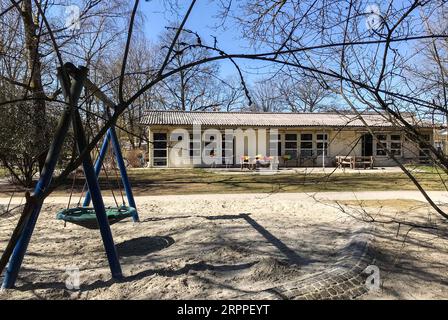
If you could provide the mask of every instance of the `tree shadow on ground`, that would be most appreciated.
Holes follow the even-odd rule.
[[[89,291],[109,287],[115,283],[127,283],[144,279],[154,275],[160,275],[166,277],[174,277],[187,274],[193,271],[199,272],[204,271],[228,272],[242,270],[252,267],[257,261],[245,263],[234,265],[215,265],[203,262],[187,264],[181,268],[174,270],[169,268],[151,269],[144,270],[133,275],[124,277],[122,279],[118,279],[98,280],[89,284],[82,284],[80,289],[83,291]],[[25,278],[21,278],[23,285],[15,289],[19,291],[31,291],[36,293],[36,290],[67,290],[65,283],[52,281],[44,282],[34,282],[30,281]]]
[[[250,225],[262,236],[270,243],[278,249],[282,254],[286,256],[290,264],[301,264],[308,263],[307,259],[303,258],[290,248],[283,242],[256,221],[247,213],[242,213],[238,215],[229,215],[213,216],[205,217],[210,220],[229,219],[243,219]]]
[[[173,238],[168,236],[155,236],[151,237],[141,237],[132,239],[116,244],[117,251],[120,257],[143,256],[150,254],[154,252],[162,250],[170,246],[175,242]]]
[[[446,270],[448,264],[441,260],[437,265],[432,264],[432,269],[423,268],[418,258],[408,254],[405,250],[402,254],[398,264],[394,261],[397,257],[397,247],[400,248],[401,242],[394,231],[377,227],[370,230],[362,230],[368,234],[372,234],[377,241],[395,242],[398,246],[390,247],[379,246],[370,248],[370,252],[386,278],[386,273],[393,271],[392,275],[398,271],[410,277],[428,282],[436,282],[448,287],[448,280],[440,278],[439,270]],[[173,268],[158,267],[142,268],[134,274],[119,280],[98,280],[81,286],[81,291],[87,291],[109,287],[115,283],[128,283],[148,278],[154,275],[158,275],[166,277],[175,277],[195,272],[199,273],[196,277],[203,277],[202,271],[225,272],[238,271],[248,269],[258,262],[252,259],[250,261],[234,263],[202,261],[192,263],[188,263],[181,267]],[[289,263],[306,258],[308,254],[305,249],[300,249],[300,256],[291,248],[286,245],[291,240],[283,236],[279,236],[283,241],[275,236],[276,230],[270,232],[246,213],[234,215],[216,215],[212,216],[200,215],[165,217],[155,218],[160,220],[183,219],[187,217],[196,217],[215,221],[236,219],[246,222],[264,238],[262,241],[266,240],[288,259]],[[175,242],[171,236],[147,236],[128,240],[117,244],[119,255],[125,257],[148,255],[172,246]],[[64,282],[57,282],[46,279],[38,282],[30,282],[31,278],[25,277],[22,285],[16,289],[20,291],[46,289],[66,290]],[[313,230],[313,239],[321,237],[337,237],[334,225],[311,224],[307,226]],[[409,237],[405,240],[407,245],[414,245],[419,248],[432,249],[431,240],[423,241],[418,237]],[[424,235],[434,237],[438,236],[433,229],[423,229],[418,232]],[[169,256],[168,259],[177,258],[177,256],[185,254],[184,247],[180,250],[176,250],[174,255]],[[230,283],[228,287],[223,283],[216,282],[216,286],[236,290]],[[322,251],[321,247],[313,246],[313,251]],[[389,292],[396,297],[400,297],[399,293]],[[321,254],[328,255],[327,251],[323,250]],[[448,255],[448,250],[440,252]],[[228,234],[233,231],[225,229]],[[247,239],[247,243],[255,240]],[[213,282],[213,278],[207,280]],[[148,219],[148,223],[153,220]],[[60,297],[55,293],[55,297]]]
[[[227,273],[228,272],[239,271],[248,269],[260,261],[254,260],[243,263],[224,264],[208,263],[203,261],[192,263],[188,263],[182,267],[177,269],[165,268],[152,268],[143,270],[135,274],[120,279],[98,280],[88,284],[82,285],[82,291],[88,291],[108,287],[114,283],[126,283],[140,280],[155,275],[159,275],[167,277],[175,277],[193,272],[202,272],[206,271],[221,272]],[[292,249],[262,226],[246,213],[236,215],[197,216],[195,217],[211,220],[228,220],[239,219],[246,222],[266,240],[286,257],[289,265],[310,263],[306,259],[300,256]],[[176,242],[171,236],[148,236],[128,240],[117,244],[116,247],[120,257],[144,256],[167,248]],[[44,289],[54,289],[65,290],[65,285],[63,282],[45,281],[38,283],[30,283],[26,278],[21,280],[25,283],[17,289],[21,291]],[[162,220],[167,219],[182,219],[191,216],[178,216],[174,217],[159,218]]]

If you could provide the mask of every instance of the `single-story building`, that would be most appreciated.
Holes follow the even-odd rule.
[[[149,111],[141,118],[141,124],[148,127],[149,142],[148,146],[149,160],[148,167],[209,167],[213,161],[212,166],[237,166],[248,157],[268,157],[277,161],[279,165],[306,166],[336,166],[336,157],[347,156],[373,157],[375,166],[392,166],[397,165],[386,153],[383,147],[386,146],[400,161],[417,163],[427,156],[427,150],[406,138],[402,129],[389,121],[382,114],[363,114],[363,118],[374,132],[373,137],[355,113],[267,113],[245,112],[193,112],[171,111]],[[434,133],[436,129],[429,123],[418,121],[411,114],[407,114],[407,120],[419,129],[427,141],[434,144]]]

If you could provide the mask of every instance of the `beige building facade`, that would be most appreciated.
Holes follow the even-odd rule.
[[[149,140],[148,149],[148,167],[188,168],[195,167],[238,167],[245,157],[266,159],[277,162],[279,166],[301,166],[305,167],[322,166],[336,166],[336,156],[355,156],[372,157],[376,167],[396,166],[396,162],[387,155],[386,148],[402,163],[418,163],[427,160],[428,151],[406,138],[404,131],[399,126],[393,125],[379,114],[362,115],[375,135],[371,135],[357,115],[351,114],[321,113],[260,113],[151,111],[142,119],[141,124],[147,126]],[[429,125],[420,124],[410,117],[409,121],[413,121],[428,142],[433,143],[434,129]]]

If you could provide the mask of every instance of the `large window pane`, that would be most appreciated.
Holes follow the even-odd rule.
[[[297,143],[297,139],[298,135],[296,134],[285,134],[285,150],[284,154],[290,156],[291,159],[296,159],[297,157],[297,148],[298,144]]]
[[[313,137],[312,138],[312,134],[301,134],[301,139],[302,141],[307,140],[308,140],[312,141]]]
[[[167,150],[165,149],[166,150],[160,149],[155,149],[154,152],[154,157],[166,157],[167,155]]]
[[[285,148],[285,155],[290,156],[290,159],[297,159],[297,150],[286,150]]]
[[[167,133],[159,133],[155,132],[157,133],[153,133],[153,166],[166,166],[167,164]]]
[[[301,142],[301,149],[312,149],[313,143],[311,142]]]
[[[301,137],[300,150],[300,156],[303,157],[310,157],[314,154],[313,149],[313,134],[311,133],[304,133],[299,137]]]
[[[328,147],[328,143],[318,142],[317,145],[317,149],[325,149],[323,148],[327,149]]]
[[[297,147],[297,142],[285,142],[285,148],[288,149],[296,149]]]
[[[167,164],[167,160],[165,159],[159,159],[155,158],[153,162],[153,165],[156,166],[166,166]]]
[[[386,151],[384,150],[383,145],[387,148],[387,135],[385,134],[377,134],[376,137],[377,141],[376,146],[376,155],[379,156],[384,156],[386,155]]]
[[[154,133],[153,136],[154,141],[159,140],[167,140],[167,134],[165,133]]]
[[[317,155],[320,156],[325,155],[325,157],[328,153],[328,134],[326,133],[320,133],[316,134],[316,141]]]
[[[302,149],[301,152],[301,156],[304,157],[311,157],[313,154],[313,150],[311,149]]]
[[[376,137],[377,141],[376,146],[376,155],[379,156],[385,156],[387,155],[386,148],[389,150],[392,155],[397,156],[401,156],[402,154],[402,147],[401,134],[394,133],[392,134],[377,134]]]
[[[328,140],[328,135],[326,134],[317,134],[316,136],[316,140]]]
[[[155,149],[163,149],[167,147],[167,143],[165,142],[161,142],[157,141],[153,143],[154,150]]]

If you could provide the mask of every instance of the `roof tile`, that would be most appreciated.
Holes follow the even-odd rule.
[[[146,125],[181,125],[190,126],[194,124],[199,124],[203,126],[223,126],[236,127],[240,126],[259,127],[345,127],[364,127],[363,123],[358,116],[352,113],[267,113],[245,112],[194,112],[172,111],[148,111],[142,118],[140,123]],[[370,127],[392,127],[396,126],[387,120],[386,116],[379,114],[374,114],[370,113],[361,115]],[[429,127],[428,123],[417,123],[414,118],[408,115],[406,120],[415,125],[422,125]]]

